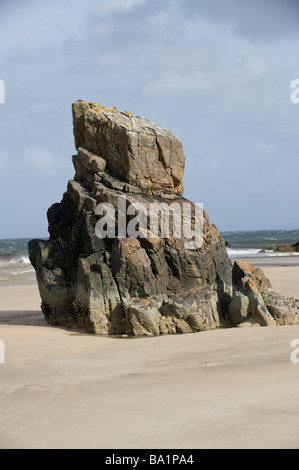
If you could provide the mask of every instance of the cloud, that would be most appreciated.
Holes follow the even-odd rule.
[[[196,92],[200,88],[203,81],[203,73],[199,71],[195,71],[189,75],[184,75],[177,73],[171,73],[165,76],[162,76],[159,80],[155,80],[146,84],[142,92],[147,96],[163,94],[176,95],[184,93]]]
[[[12,46],[9,51],[6,58],[7,64],[18,64],[16,65],[26,64],[28,67],[28,64],[38,64],[45,63],[50,60],[54,59],[57,53],[54,48],[49,45],[47,45],[40,47],[33,47],[29,45],[25,46]]]
[[[37,171],[39,175],[42,172],[49,172],[54,173],[57,171],[57,167],[61,169],[61,165],[65,164],[65,159],[59,156],[53,154],[49,149],[43,148],[31,147],[27,147],[24,151],[24,160],[29,171],[32,175],[32,171]]]
[[[3,202],[0,207],[0,219],[2,223],[0,227],[0,238],[46,236],[47,226],[46,211],[55,202],[59,202],[66,189],[67,181],[73,177],[74,172],[70,166],[70,161],[62,156],[56,155],[49,149],[31,146],[24,149],[23,153],[17,157],[8,152],[0,150],[0,199]]]
[[[120,9],[129,10],[130,10],[138,6],[141,6],[145,4],[147,0],[106,0],[99,5],[98,2],[93,4],[92,9],[95,11],[100,12],[104,15],[108,13],[116,11]]]
[[[244,64],[247,71],[255,78],[259,77],[265,73],[269,70],[269,64],[267,58],[261,54],[255,53],[251,53],[246,59]]]
[[[244,203],[247,210],[238,214],[239,227],[250,225],[250,220],[256,217],[253,209],[260,204],[268,205],[269,209],[260,220],[261,228],[278,226],[276,208],[280,188],[281,197],[288,200],[290,225],[298,205],[298,190],[294,178],[299,172],[298,163],[299,145],[298,136],[299,106],[290,102],[290,82],[299,76],[296,60],[299,44],[297,29],[297,2],[267,0],[163,0],[62,0],[58,2],[12,1],[0,5],[0,28],[5,41],[0,43],[0,70],[6,86],[6,101],[0,107],[0,174],[2,199],[13,188],[20,195],[18,205],[24,214],[30,206],[26,226],[46,227],[44,215],[48,205],[60,199],[73,172],[71,158],[74,148],[72,129],[71,103],[79,98],[131,110],[167,127],[183,141],[186,157],[185,187],[187,197],[204,202],[213,221],[223,229],[229,229],[236,220],[234,211]],[[7,199],[5,211],[13,213],[13,202]],[[249,185],[251,206],[244,194],[245,185]],[[13,228],[15,223],[12,218],[5,226]],[[293,198],[288,197],[293,184]],[[267,184],[262,188],[263,177]]]
[[[194,16],[205,18],[212,22],[223,24],[228,24],[231,28],[234,34],[252,41],[266,41],[277,40],[288,37],[298,36],[298,21],[299,5],[297,0],[241,0],[226,0],[225,2],[217,0],[206,0],[184,1],[182,0],[180,5],[187,18]]]
[[[70,159],[55,154],[50,150],[46,148],[41,148],[32,146],[24,149],[23,153],[24,154],[18,157],[14,157],[7,152],[0,149],[0,178],[2,175],[3,181],[9,174],[9,181],[23,181],[24,179],[34,181],[43,181],[48,180],[49,176],[57,175],[58,170],[62,174],[66,174],[69,170],[70,167],[69,162]],[[73,175],[69,174],[69,178]]]

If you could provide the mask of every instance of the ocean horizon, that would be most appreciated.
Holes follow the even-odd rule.
[[[226,249],[230,259],[245,258],[263,258],[287,256],[299,256],[299,253],[278,252],[274,250],[278,245],[291,244],[295,243],[299,241],[299,229],[283,229],[279,230],[257,230],[247,231],[243,230],[235,231],[226,231],[220,232],[227,244]],[[0,281],[23,281],[28,282],[35,281],[35,272],[33,267],[30,262],[28,254],[28,242],[33,238],[6,238],[0,240]],[[47,239],[47,237],[34,237],[36,238]]]

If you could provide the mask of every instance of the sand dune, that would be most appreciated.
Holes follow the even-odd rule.
[[[102,448],[106,449],[159,448],[179,449],[196,448],[299,448],[299,423],[297,417],[299,405],[299,365],[291,362],[291,341],[299,336],[299,326],[256,328],[238,328],[185,335],[141,338],[117,338],[95,337],[48,326],[39,309],[40,301],[36,285],[0,287],[0,337],[5,343],[5,363],[0,365],[1,388],[0,393],[1,424],[0,448]],[[276,288],[283,293],[298,296],[299,267],[279,268],[271,266],[264,270]]]

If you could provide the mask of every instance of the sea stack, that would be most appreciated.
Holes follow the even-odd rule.
[[[47,213],[49,224],[49,241],[33,239],[29,244],[30,259],[35,269],[42,302],[41,307],[47,321],[52,325],[78,328],[86,332],[103,335],[123,334],[130,335],[153,335],[195,332],[225,326],[237,326],[242,323],[268,325],[297,323],[299,314],[298,302],[289,299],[283,300],[278,294],[272,293],[270,283],[260,271],[242,262],[236,262],[233,270],[225,248],[225,242],[205,212],[201,210],[201,224],[197,225],[197,206],[183,197],[183,177],[185,162],[182,144],[170,131],[130,112],[79,100],[72,105],[75,146],[78,153],[72,157],[76,176],[69,182],[62,201],[51,206]],[[189,210],[190,232],[200,243],[186,242],[184,213],[186,206]],[[169,231],[166,237],[162,227],[165,221],[162,214],[165,206]],[[155,217],[157,231],[153,230],[152,213]]]
[[[227,324],[228,303],[230,299],[232,266],[225,249],[225,241],[203,211],[203,235],[201,247],[189,250],[182,238],[165,238],[151,234],[149,226],[145,237],[122,237],[116,232],[115,238],[99,238],[96,233],[96,227],[99,217],[95,211],[99,204],[111,204],[115,209],[115,219],[118,220],[120,197],[128,205],[141,204],[148,209],[153,204],[190,204],[194,209],[194,204],[183,197],[183,177],[185,162],[182,143],[168,130],[132,113],[80,100],[72,105],[75,145],[78,153],[73,157],[76,177],[68,183],[67,190],[61,202],[53,205],[48,211],[50,240],[32,240],[29,244],[30,259],[35,269],[45,318],[52,325],[70,326],[74,325],[90,333],[103,334],[127,334],[131,335],[181,333],[205,330]]]

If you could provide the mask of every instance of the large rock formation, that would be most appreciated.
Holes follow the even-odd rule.
[[[29,243],[30,259],[35,268],[42,302],[42,309],[48,322],[54,325],[75,325],[89,332],[101,334],[155,334],[199,331],[227,324],[227,310],[231,289],[231,263],[225,250],[224,241],[205,213],[203,215],[203,236],[202,245],[195,249],[188,249],[184,239],[171,236],[163,238],[147,230],[146,237],[128,238],[125,234],[111,238],[99,238],[96,233],[96,227],[99,217],[96,213],[97,206],[102,203],[109,203],[116,209],[116,236],[119,204],[119,196],[125,196],[125,206],[138,203],[149,209],[151,204],[177,203],[179,208],[189,202],[183,196],[183,176],[185,159],[181,142],[167,130],[131,113],[78,100],[73,106],[74,135],[77,154],[72,158],[76,172],[74,180],[70,181],[61,203],[53,205],[48,212],[50,241],[34,240]],[[114,219],[107,224],[114,228]]]
[[[30,259],[35,269],[45,317],[50,324],[70,327],[75,325],[85,331],[98,334],[130,334],[134,335],[180,333],[192,332],[253,321],[263,325],[297,322],[297,304],[292,307],[271,291],[267,280],[253,268],[235,262],[232,278],[232,266],[225,249],[225,242],[204,211],[201,226],[197,224],[196,206],[183,197],[184,156],[181,142],[166,129],[130,113],[83,101],[77,101],[73,106],[74,137],[77,153],[73,158],[75,177],[69,183],[61,203],[54,204],[48,211],[50,240],[32,240],[29,244]],[[192,207],[192,222],[190,235],[203,235],[199,243],[186,242],[185,232],[178,233],[177,216],[180,223],[185,206]],[[158,210],[163,202],[166,208],[177,207],[169,218],[170,231],[168,238],[162,233],[163,217]],[[150,216],[154,203],[156,208],[156,220],[159,231],[153,231]],[[135,225],[135,236],[128,229]],[[136,209],[134,213],[129,211],[132,207]]]

